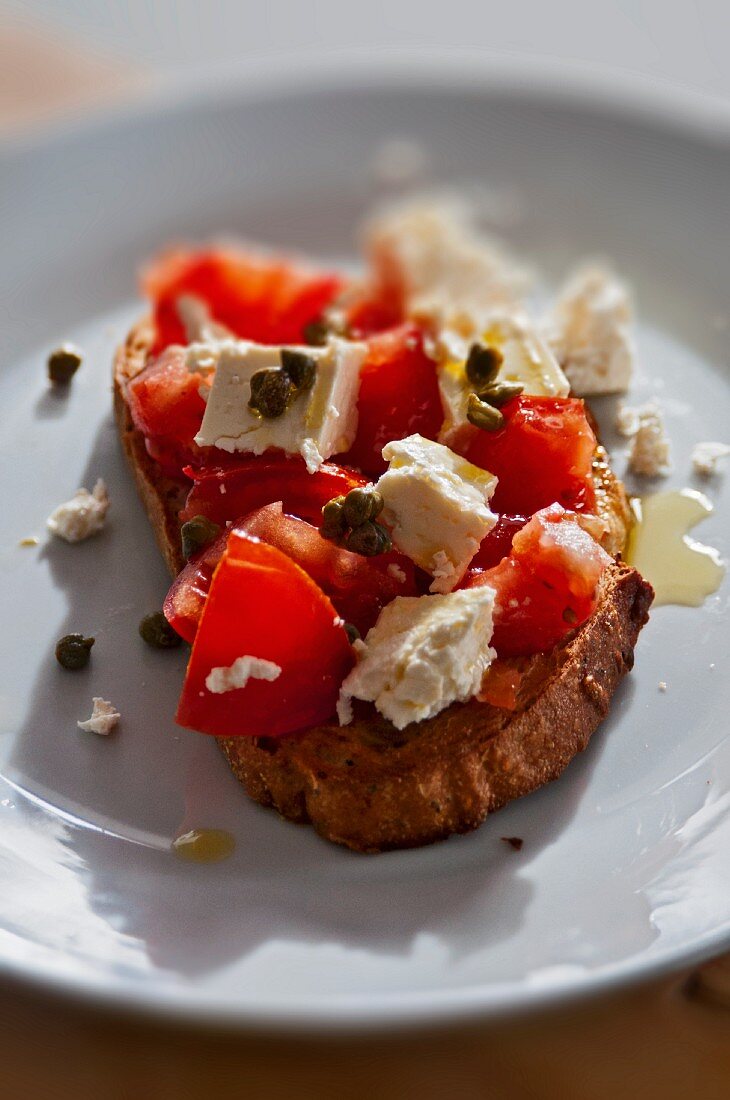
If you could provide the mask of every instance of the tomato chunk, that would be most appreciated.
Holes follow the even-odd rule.
[[[310,727],[331,718],[335,711],[340,685],[355,660],[352,648],[332,603],[304,571],[278,549],[234,532],[216,570],[195,640],[176,717],[179,724],[213,736],[277,736]],[[217,693],[210,690],[209,676],[213,669],[226,669],[245,656],[270,662],[281,670],[274,680],[250,678],[244,686]]]
[[[213,319],[231,330],[236,336],[266,344],[304,343],[304,330],[341,292],[345,282],[339,274],[305,268],[286,258],[258,255],[239,250],[218,248],[196,249],[181,248],[163,254],[148,267],[143,277],[143,290],[153,302],[156,340],[153,350],[155,354],[171,344],[187,343],[184,327],[178,315],[177,300],[183,295],[194,295],[207,306]]]
[[[194,481],[181,516],[181,522],[201,514],[219,524],[235,521],[267,503],[282,501],[285,512],[298,516],[317,525],[321,522],[321,508],[333,497],[346,494],[350,489],[367,484],[367,479],[356,471],[331,463],[325,463],[314,475],[308,472],[300,456],[265,455],[237,461],[234,465],[187,468],[184,472]]]
[[[476,554],[471,560],[469,571],[477,569],[481,570],[497,565],[505,556],[509,554],[513,544],[513,539],[517,532],[527,524],[529,516],[509,515],[504,514],[498,517],[497,523],[487,534],[482,541]]]
[[[205,409],[205,403],[199,392],[204,380],[201,374],[187,370],[182,350],[171,349],[149,365],[127,385],[127,397],[131,414],[135,427],[144,434],[149,452],[164,466],[167,472],[179,474],[182,466],[190,462],[199,450],[193,439],[199,430]]]
[[[499,480],[491,504],[497,512],[530,515],[554,502],[574,511],[592,511],[595,507],[595,492],[591,472],[597,441],[587,418],[583,402],[573,398],[532,397],[524,395],[515,398],[501,409],[506,422],[498,431],[492,432],[470,428],[454,446],[469,461],[495,474]]]
[[[557,504],[536,514],[514,537],[510,554],[493,568],[470,573],[462,586],[471,587],[487,584],[497,592],[492,643],[499,656],[527,655],[548,650],[589,617],[596,605],[599,579],[611,558],[581,526],[577,516],[572,516]]]
[[[395,551],[369,559],[342,549],[323,537],[315,526],[303,520],[284,513],[279,501],[257,510],[237,522],[231,530],[237,534],[246,534],[276,547],[298,564],[326,593],[342,618],[355,626],[363,637],[374,624],[382,608],[398,595],[411,596],[418,594],[414,566],[408,558]],[[216,564],[223,555],[228,537],[228,531],[188,563],[174,582],[165,600],[164,612],[171,625],[186,641],[193,641]]]
[[[362,368],[358,404],[358,428],[355,440],[349,452],[341,456],[343,463],[356,466],[375,476],[383,472],[388,467],[382,456],[382,450],[386,443],[416,433],[435,439],[441,427],[443,416],[435,364],[424,352],[422,331],[414,324],[408,323],[373,337],[369,342],[369,351]]]

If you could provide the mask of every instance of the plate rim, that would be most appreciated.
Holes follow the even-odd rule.
[[[335,59],[293,58],[285,73],[267,57],[247,66],[245,75],[230,66],[204,69],[184,80],[177,76],[146,89],[123,104],[103,106],[61,123],[49,124],[20,136],[11,134],[0,142],[0,162],[5,166],[81,140],[179,116],[202,106],[250,105],[291,95],[312,96],[338,90],[397,94],[424,88],[445,94],[512,94],[559,109],[598,110],[621,121],[640,121],[716,147],[730,147],[730,101],[666,82],[641,78],[633,72],[617,86],[615,70],[591,72],[579,65],[486,55],[481,51],[397,50],[376,61],[359,51],[342,51]],[[62,996],[84,1005],[96,1005],[160,1019],[271,1032],[320,1033],[325,1029],[341,1033],[510,1018],[585,1000],[660,977],[694,965],[730,947],[730,920],[697,940],[690,951],[675,945],[640,963],[630,959],[567,978],[550,987],[508,985],[393,994],[386,991],[348,998],[330,995],[259,1004],[215,998],[201,1000],[180,989],[160,990],[113,976],[63,975],[50,972],[43,964],[0,957],[0,978],[54,996]]]

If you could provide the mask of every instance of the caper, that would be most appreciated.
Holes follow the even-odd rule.
[[[343,534],[346,526],[344,521],[343,508],[346,497],[344,495],[333,498],[324,505],[322,509],[322,523],[321,527],[322,533],[326,538],[335,539]]]
[[[142,619],[139,625],[139,634],[146,643],[152,647],[161,649],[174,648],[180,645],[182,639],[169,624],[163,613],[158,611],[147,615]]]
[[[317,346],[322,346],[326,345],[331,329],[325,320],[321,318],[311,322],[304,326],[303,333],[305,341],[308,345]]]
[[[285,411],[292,395],[292,383],[287,373],[279,367],[270,367],[256,371],[252,376],[250,382],[251,397],[248,404],[252,411],[264,418],[271,419],[280,417]]]
[[[64,345],[51,352],[47,361],[48,375],[51,382],[55,384],[65,385],[69,383],[81,364],[82,358],[78,350],[71,345]]]
[[[483,401],[497,408],[500,408],[509,401],[523,392],[524,386],[520,383],[504,381],[506,382],[493,382],[483,387],[478,390],[478,397]]]
[[[85,637],[79,633],[73,633],[62,637],[57,643],[55,649],[55,655],[58,662],[62,667],[68,670],[77,670],[86,666],[89,662],[91,649],[95,642],[95,637]]]
[[[356,527],[370,520],[374,520],[382,511],[384,504],[381,494],[374,489],[367,487],[359,487],[350,491],[345,498],[343,508],[343,515],[346,525],[350,527]]]
[[[343,626],[351,645],[356,641],[361,640],[361,636],[360,632],[356,626],[349,622],[344,622]]]
[[[468,400],[466,415],[470,423],[476,427],[488,431],[495,431],[502,427],[504,420],[502,413],[491,405],[481,400],[476,394],[471,393]]]
[[[471,346],[465,366],[467,378],[475,387],[480,387],[494,380],[503,361],[503,357],[500,351],[495,348],[476,343]]]
[[[187,561],[195,554],[213,541],[221,531],[220,526],[202,515],[196,515],[181,526],[181,536],[182,554]]]
[[[382,553],[386,553],[392,549],[392,542],[386,530],[380,525],[371,521],[366,521],[350,531],[345,539],[345,546],[347,550],[368,557],[376,556]]]
[[[288,375],[297,391],[302,392],[309,389],[313,386],[316,377],[317,367],[316,360],[310,355],[284,348],[281,353],[281,365],[284,372]]]

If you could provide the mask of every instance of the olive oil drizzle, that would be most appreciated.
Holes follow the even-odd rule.
[[[202,863],[218,862],[227,858],[232,854],[235,848],[235,839],[229,832],[217,829],[193,829],[175,838],[172,843],[173,850],[181,858],[191,862]]]
[[[633,501],[636,523],[630,535],[626,558],[652,585],[655,591],[654,606],[673,604],[696,607],[719,588],[725,573],[725,566],[717,550],[689,537],[688,532],[713,512],[713,505],[705,495],[691,488],[654,494]]]

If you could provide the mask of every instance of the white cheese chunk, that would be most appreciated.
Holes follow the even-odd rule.
[[[378,214],[366,228],[365,244],[381,286],[402,299],[407,316],[419,321],[431,331],[438,352],[465,354],[470,341],[478,337],[490,312],[496,307],[512,306],[520,300],[529,283],[529,276],[505,254],[501,246],[478,233],[472,213],[464,202],[454,198],[437,201],[419,200],[393,206]]]
[[[720,460],[730,455],[730,445],[719,442],[706,441],[698,443],[693,449],[691,458],[695,473],[703,477],[710,477],[717,473],[718,465]]]
[[[200,431],[195,439],[200,446],[213,446],[229,452],[241,451],[260,455],[271,447],[303,456],[309,472],[315,472],[329,456],[349,449],[357,431],[357,403],[360,369],[366,353],[365,345],[332,338],[327,346],[292,348],[314,358],[316,365],[316,378],[310,389],[298,395],[279,418],[262,418],[248,407],[251,377],[257,370],[280,366],[282,349],[236,341],[226,341],[217,345],[205,345],[215,356],[216,369]],[[200,363],[200,346],[192,345],[187,354],[191,364]]]
[[[393,541],[400,551],[434,576],[431,591],[444,593],[452,590],[461,579],[483,538],[497,521],[487,503],[498,482],[492,474],[468,462],[444,446],[415,434],[405,439],[388,443],[382,452],[390,467],[379,479],[377,488],[384,500],[382,522],[390,528]]]
[[[634,474],[647,477],[664,476],[668,471],[670,463],[670,447],[661,411],[655,404],[647,404],[637,410],[639,422],[638,427],[633,437],[628,457],[629,467]]]
[[[615,428],[618,434],[624,438],[632,438],[638,430],[640,423],[640,409],[622,404],[618,408],[615,418]]]
[[[543,326],[545,336],[568,378],[575,393],[580,396],[624,392],[628,389],[636,356],[631,328],[632,306],[628,289],[614,274],[599,266],[580,267],[568,278]]]
[[[489,645],[493,631],[494,590],[486,586],[441,595],[414,597],[398,597],[384,608],[361,648],[359,662],[346,678],[342,686],[338,713],[344,725],[351,719],[351,698],[373,702],[378,710],[398,728],[432,717],[454,702],[465,702],[479,691],[484,672],[496,655]]]
[[[212,694],[222,694],[229,691],[244,688],[250,679],[257,679],[273,682],[281,675],[282,668],[274,662],[248,655],[243,655],[235,660],[230,666],[221,666],[212,668],[205,680],[206,687]]]
[[[91,732],[101,736],[108,736],[119,722],[121,715],[111,702],[99,697],[93,697],[93,707],[91,717],[87,720],[77,722],[77,727],[86,732]]]
[[[523,311],[515,311],[511,313],[493,314],[485,319],[484,326],[479,335],[479,342],[500,352],[503,359],[495,380],[522,383],[526,395],[566,397],[570,391],[570,385],[551,350]],[[454,440],[468,422],[466,414],[468,399],[474,388],[467,378],[464,359],[447,359],[438,366],[438,381],[445,418],[439,437],[441,442],[448,443]]]
[[[102,479],[98,479],[91,494],[86,488],[80,488],[70,500],[58,506],[48,518],[47,527],[55,535],[71,543],[79,542],[101,531],[104,526],[110,502],[105,484]]]

